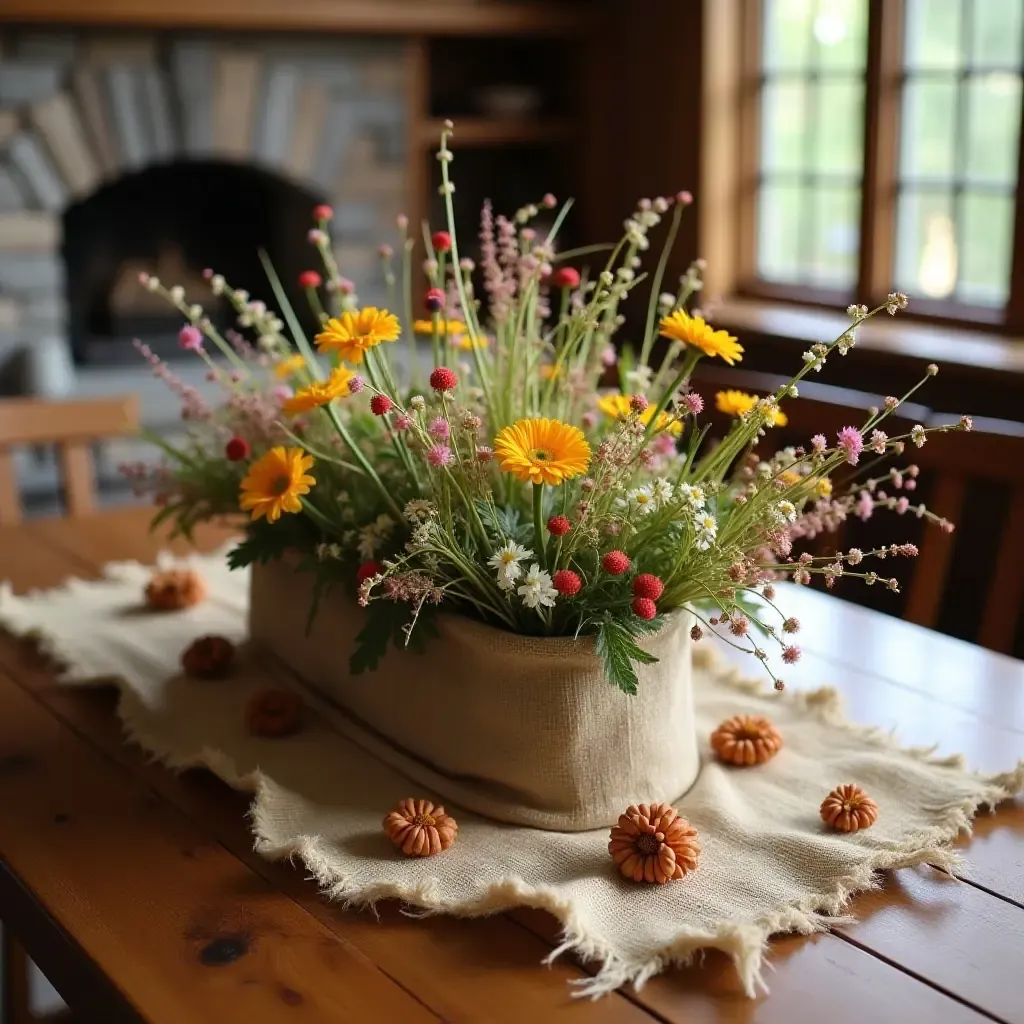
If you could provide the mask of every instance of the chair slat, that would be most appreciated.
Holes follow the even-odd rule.
[[[22,515],[18,497],[18,487],[13,457],[10,452],[0,448],[0,525],[16,525],[22,521]]]
[[[1016,627],[1020,617],[1022,599],[1024,595],[1024,485],[1014,490],[999,547],[999,555],[986,602],[978,639],[980,644],[993,650],[1008,654],[1013,650]]]
[[[73,518],[86,515],[95,510],[92,457],[89,443],[76,441],[62,444],[60,448],[60,456],[63,472],[65,496],[68,512]]]
[[[134,434],[138,428],[138,400],[134,395],[97,401],[93,400],[52,402],[29,398],[6,399],[0,403],[0,445],[5,446],[55,443],[65,440],[81,440]]]
[[[904,618],[908,621],[933,628],[937,620],[953,550],[953,536],[934,530],[921,548],[909,592]],[[966,490],[966,478],[963,473],[950,471],[940,476],[934,498],[929,504],[931,510],[955,523],[963,507]]]

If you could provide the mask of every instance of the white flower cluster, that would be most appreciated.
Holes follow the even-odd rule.
[[[373,522],[362,528],[359,532],[359,539],[357,549],[360,556],[367,560],[373,557],[380,546],[392,532],[395,526],[394,520],[387,514],[381,514]]]
[[[654,512],[672,500],[674,492],[672,483],[664,478],[658,478],[652,482],[630,490],[623,497],[616,499],[616,506],[631,515],[646,516]],[[703,494],[701,490],[701,500],[703,503]]]
[[[514,541],[509,541],[496,551],[487,562],[496,571],[498,588],[504,591],[516,591],[527,608],[535,609],[553,606],[558,593],[552,585],[552,578],[550,574],[542,570],[539,564],[534,562],[517,589],[517,582],[522,574],[522,561],[533,557],[533,551]]]

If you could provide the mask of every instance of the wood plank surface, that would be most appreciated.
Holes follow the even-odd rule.
[[[68,691],[54,684],[51,671],[10,638],[1,638],[0,662],[41,709],[136,780],[179,809],[198,831],[295,904],[444,1019],[628,1021],[652,1017],[666,1021],[811,1021],[818,1007],[829,1006],[829,1020],[932,1021],[1024,1020],[1024,989],[1014,968],[1024,937],[1021,864],[1024,859],[1024,810],[1019,801],[980,821],[969,851],[972,884],[960,884],[927,867],[886,877],[884,889],[856,897],[851,910],[861,921],[838,934],[773,941],[767,978],[773,993],[752,1002],[742,995],[728,958],[711,953],[703,966],[659,976],[638,993],[630,991],[595,1004],[569,1000],[566,981],[580,972],[567,962],[545,971],[537,964],[556,937],[557,925],[549,916],[525,910],[479,922],[437,918],[408,922],[395,907],[383,904],[381,922],[364,913],[344,913],[324,903],[300,872],[258,858],[242,816],[247,801],[202,772],[175,777],[122,743],[109,695]],[[887,726],[899,722],[902,738],[913,744],[939,740],[944,751],[959,749],[981,770],[1004,770],[1024,746],[1016,718],[991,713],[1008,699],[1020,664],[952,640],[948,650],[973,687],[973,698],[928,687],[926,674],[897,682],[899,659],[880,665],[866,647],[912,641],[921,632],[934,643],[946,639],[822,595],[799,591],[795,601],[818,637],[832,625],[858,631],[860,658],[848,662],[831,641],[818,639],[788,676],[794,686],[834,684],[847,696],[851,718]],[[145,532],[144,512],[127,510],[68,522],[35,523],[0,532],[0,576],[10,577],[16,588],[51,585],[70,574],[91,575],[108,560],[127,557],[148,561],[163,544]],[[199,540],[207,549],[224,541],[225,530],[211,530]]]

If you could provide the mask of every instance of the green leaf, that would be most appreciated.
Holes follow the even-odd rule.
[[[266,523],[262,521],[258,521],[249,528],[249,534],[228,553],[229,568],[233,570],[256,564],[265,564],[282,557],[295,540],[294,536],[290,530]]]
[[[518,540],[524,526],[520,523],[520,509],[511,506],[499,507],[477,498],[475,504],[482,523],[487,531],[497,537],[502,537],[506,539]]]
[[[365,610],[365,623],[356,638],[356,646],[349,660],[349,667],[352,674],[357,675],[363,672],[376,670],[393,639],[398,643],[405,641],[401,630],[406,614],[405,606],[386,600],[378,600],[370,603]]]
[[[600,623],[596,639],[597,653],[601,658],[608,680],[626,693],[632,695],[637,694],[638,684],[634,663],[650,664],[659,660],[636,644],[628,628],[622,623],[606,615]]]

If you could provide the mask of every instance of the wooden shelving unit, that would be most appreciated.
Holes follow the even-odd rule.
[[[452,148],[473,147],[494,147],[506,145],[522,145],[566,142],[571,137],[573,125],[569,119],[553,118],[528,119],[524,118],[467,118],[454,118],[455,129],[452,139]],[[438,143],[445,118],[430,118],[419,122],[414,135],[420,145],[430,147]]]

